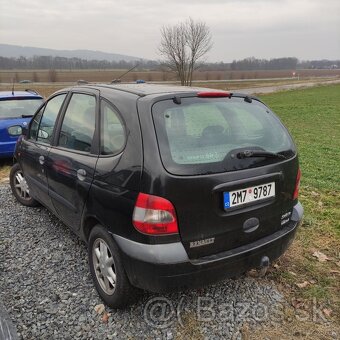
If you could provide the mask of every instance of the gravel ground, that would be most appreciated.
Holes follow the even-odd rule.
[[[19,339],[80,339],[147,338],[167,339],[180,338],[209,338],[242,339],[241,330],[245,323],[250,327],[260,327],[264,324],[279,322],[282,317],[285,304],[282,297],[273,286],[266,282],[248,277],[231,280],[201,289],[163,295],[143,293],[135,304],[124,310],[103,309],[102,303],[94,288],[88,267],[86,247],[74,234],[43,207],[27,208],[20,205],[13,197],[8,184],[0,187],[0,297],[17,329]]]
[[[9,316],[5,308],[0,301],[0,339],[3,340],[3,339],[8,340],[17,340],[17,333],[15,328],[12,322],[11,321]]]

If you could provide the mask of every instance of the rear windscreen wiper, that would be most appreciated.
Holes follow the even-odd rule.
[[[277,153],[267,151],[255,150],[245,150],[236,154],[239,159],[254,157],[260,157],[273,158],[277,158],[286,159],[286,157],[284,155]]]

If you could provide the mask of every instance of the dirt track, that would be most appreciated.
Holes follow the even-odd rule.
[[[320,85],[325,85],[336,84],[340,83],[340,79],[336,79],[338,80],[320,81],[322,82],[316,81],[303,83],[293,84],[280,85],[276,86],[260,87],[247,88],[234,90],[234,92],[240,92],[250,94],[262,94],[276,92],[290,90],[300,88],[307,88]],[[230,91],[233,92],[233,90]]]

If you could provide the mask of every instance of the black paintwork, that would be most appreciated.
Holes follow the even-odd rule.
[[[182,97],[194,97],[204,89],[139,84],[130,85],[119,84],[115,85],[83,85],[60,91],[68,94],[60,110],[55,127],[51,145],[47,145],[22,136],[17,145],[15,156],[21,166],[30,186],[32,196],[48,208],[86,241],[92,227],[98,223],[106,227],[116,238],[118,246],[120,238],[143,245],[139,251],[138,261],[122,250],[127,273],[131,282],[140,287],[152,290],[152,280],[146,279],[147,274],[150,278],[171,277],[171,284],[160,285],[165,287],[182,284],[179,276],[186,276],[190,283],[190,272],[200,278],[208,273],[212,279],[220,277],[219,271],[227,269],[229,273],[243,271],[259,263],[262,256],[268,256],[271,260],[281,255],[288,245],[302,216],[302,212],[290,231],[263,248],[236,253],[234,260],[228,257],[209,267],[209,263],[202,268],[194,263],[201,259],[237,249],[258,243],[281,231],[281,215],[292,211],[297,202],[292,200],[298,168],[297,154],[286,160],[276,159],[263,166],[244,170],[192,176],[171,174],[165,170],[161,158],[151,110],[153,104],[161,100],[173,98],[180,104]],[[88,153],[70,150],[56,146],[62,120],[72,93],[87,93],[96,97],[96,127],[91,149]],[[132,226],[132,215],[136,199],[139,192],[161,196],[171,201],[175,206],[180,231],[178,235],[148,236],[140,233]],[[102,97],[110,102],[120,114],[127,134],[127,141],[124,150],[113,156],[100,156],[100,101]],[[247,187],[272,181],[276,182],[276,197],[250,205],[225,211],[222,205],[223,192]],[[152,245],[180,244],[185,250],[187,257],[186,263],[163,265],[148,263],[146,254],[152,252]],[[214,237],[214,242],[208,245],[190,248],[190,242],[204,240]],[[239,94],[234,94],[250,102],[259,99]],[[77,170],[85,170],[86,175],[79,180]],[[44,164],[39,163],[40,156],[44,156]],[[255,228],[252,221],[258,221],[259,226]]]
[[[146,262],[138,258],[125,255],[125,267],[132,284],[138,287],[155,292],[166,292],[174,290],[198,287],[242,274],[249,268],[260,268],[263,257],[269,257],[270,261],[277,259],[290,245],[295,235],[298,223],[293,221],[279,231],[246,246],[236,248],[228,252],[224,252],[197,260],[172,263]]]

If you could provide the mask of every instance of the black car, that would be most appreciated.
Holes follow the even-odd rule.
[[[41,203],[75,231],[88,245],[89,263],[95,286],[105,303],[112,307],[122,307],[130,301],[137,287],[155,292],[160,292],[200,286],[242,273],[251,268],[264,267],[284,253],[292,241],[304,211],[298,200],[300,173],[296,148],[287,130],[270,109],[257,98],[241,94],[198,88],[162,86],[145,84],[132,84],[94,85],[88,84],[59,91],[52,95],[37,112],[17,144],[15,154],[16,162],[11,171],[10,180],[13,193],[23,205],[32,206]]]

